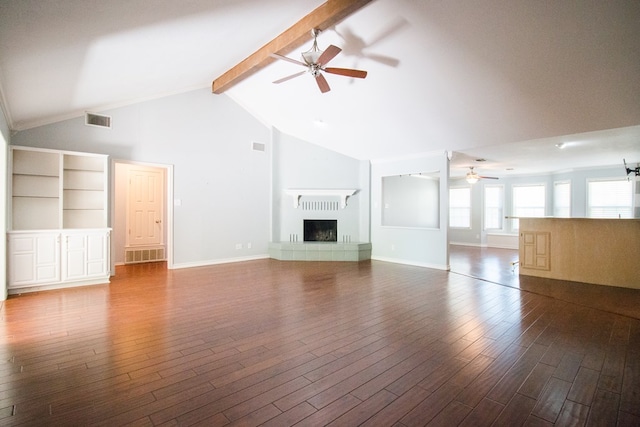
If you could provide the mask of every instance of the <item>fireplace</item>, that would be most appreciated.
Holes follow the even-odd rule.
[[[304,219],[304,241],[306,242],[310,241],[323,242],[337,242],[337,220],[318,220]]]

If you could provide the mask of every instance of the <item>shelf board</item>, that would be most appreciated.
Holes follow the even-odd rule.
[[[15,198],[28,199],[59,199],[59,196],[43,196],[23,195],[18,195],[14,194],[11,196]]]
[[[21,173],[15,172],[11,174],[14,176],[22,176],[33,177],[50,178],[54,178],[59,179],[60,175],[43,174],[31,173]]]
[[[347,205],[347,199],[358,191],[357,189],[284,189],[285,193],[293,197],[293,207],[298,209],[301,196],[314,196],[335,197],[339,197],[341,201],[341,208],[344,209]]]

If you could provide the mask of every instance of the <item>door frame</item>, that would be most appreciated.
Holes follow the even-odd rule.
[[[116,222],[116,214],[115,207],[117,198],[122,197],[126,199],[126,194],[120,194],[120,191],[126,191],[126,189],[121,188],[117,185],[116,168],[116,164],[135,165],[145,167],[151,167],[160,169],[164,169],[166,182],[164,197],[164,208],[166,213],[165,222],[165,236],[167,267],[169,269],[174,269],[174,252],[173,248],[174,236],[174,211],[173,196],[174,166],[172,165],[143,162],[118,159],[111,159],[110,166],[110,182],[112,190],[110,200],[110,221],[111,227],[114,227]],[[111,256],[111,275],[115,275],[115,261],[116,257]],[[111,249],[112,255],[115,251],[115,244],[116,238],[111,238]]]

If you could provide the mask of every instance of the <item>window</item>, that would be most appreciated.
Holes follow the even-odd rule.
[[[470,187],[465,187],[463,188],[451,188],[449,192],[450,202],[449,215],[450,227],[465,228],[470,228],[471,224],[471,206]]]
[[[543,184],[533,185],[513,186],[513,216],[518,217],[543,217],[545,214],[545,187]],[[519,229],[519,223],[518,219],[514,219],[512,223],[512,229],[515,230]]]
[[[606,180],[588,181],[587,210],[587,216],[591,218],[633,218],[632,182],[625,179],[620,180]]]
[[[560,181],[554,183],[554,200],[553,204],[555,217],[571,217],[571,185],[569,181]]]
[[[503,227],[503,186],[484,186],[484,230],[501,230]]]

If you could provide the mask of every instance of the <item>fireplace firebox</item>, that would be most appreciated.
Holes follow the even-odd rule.
[[[337,242],[337,220],[329,220],[321,219],[323,220],[304,219],[304,241],[329,242]]]

